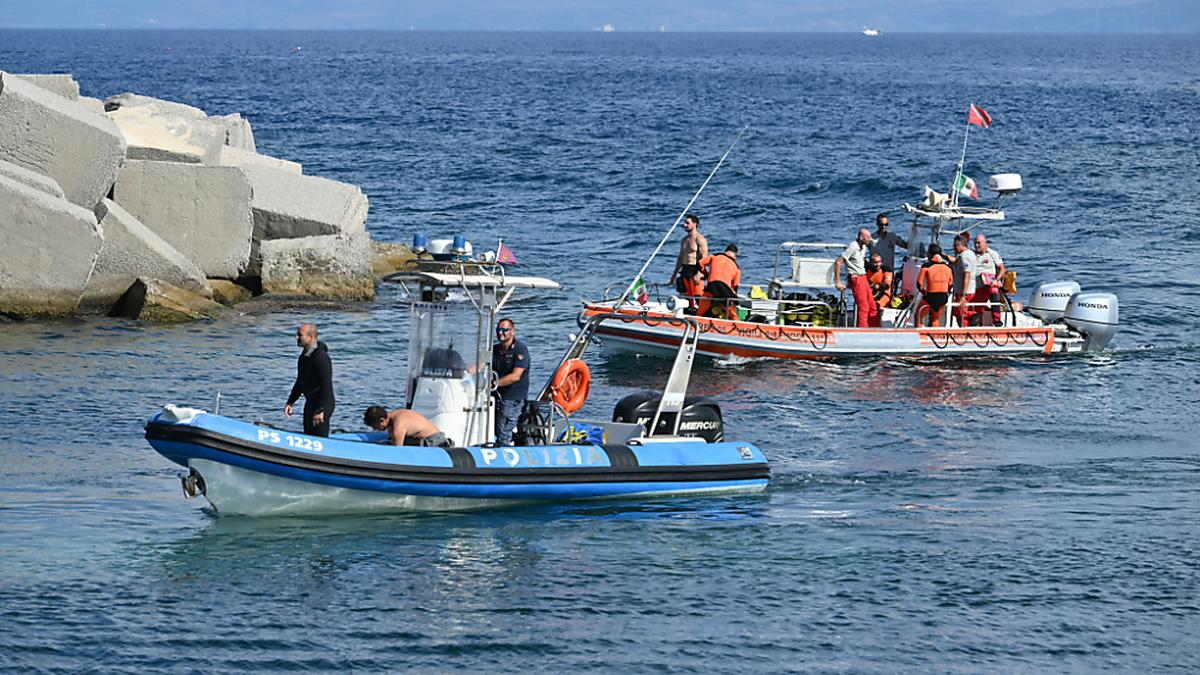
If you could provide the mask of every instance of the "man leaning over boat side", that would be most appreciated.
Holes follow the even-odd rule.
[[[889,231],[889,218],[887,212],[881,212],[876,217],[876,230],[870,248],[870,254],[880,254],[884,268],[890,272],[895,272],[894,260],[896,246],[907,248],[908,243],[898,235]]]
[[[700,260],[708,256],[708,241],[698,230],[700,219],[695,214],[689,213],[685,215],[683,226],[686,233],[681,242],[679,254],[669,283],[680,293],[688,297],[693,308],[697,303],[696,297],[700,295],[702,284],[700,277]]]
[[[296,334],[296,342],[301,351],[297,364],[297,377],[284,408],[285,415],[291,418],[293,405],[302,395],[305,399],[303,415],[304,433],[324,437],[329,436],[330,422],[335,406],[334,390],[332,384],[332,366],[326,345],[318,340],[318,331],[315,325],[306,322],[298,328]]]
[[[711,314],[711,309],[715,306],[723,307],[723,317],[729,319],[738,319],[732,308],[738,296],[738,287],[740,283],[740,268],[737,262],[738,248],[736,244],[730,242],[722,253],[701,258],[699,264],[708,280],[704,290],[705,300],[702,301],[698,315],[706,316]]]
[[[954,237],[953,246],[954,254],[949,257],[953,265],[954,274],[953,293],[953,307],[952,314],[957,319],[959,327],[967,327],[973,313],[968,304],[975,292],[976,284],[975,278],[977,261],[975,254],[968,246],[968,236],[964,234],[959,234]]]
[[[844,291],[848,285],[841,280],[841,268],[845,266],[849,285],[854,298],[856,309],[856,327],[868,327],[873,323],[877,308],[867,279],[865,265],[865,254],[872,240],[870,230],[861,228],[856,239],[848,244],[842,253],[834,262],[833,272],[837,290]]]
[[[412,446],[449,448],[453,446],[453,442],[429,420],[419,412],[402,408],[389,412],[381,406],[369,406],[364,413],[364,423],[369,427],[378,431],[387,431],[389,444],[396,446],[407,445]]]
[[[496,387],[495,444],[499,446],[507,446],[512,444],[512,437],[525,401],[528,397],[530,357],[527,347],[516,338],[514,322],[508,318],[502,318],[497,322],[496,331],[497,344],[493,350],[492,371],[497,376]]]

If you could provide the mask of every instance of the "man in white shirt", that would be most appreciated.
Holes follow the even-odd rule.
[[[953,315],[958,321],[959,327],[967,327],[970,314],[968,303],[975,292],[977,259],[975,253],[968,248],[968,238],[966,234],[960,234],[955,236],[953,244],[954,254],[951,258],[954,272],[953,283]]]
[[[976,256],[976,290],[972,299],[979,311],[983,311],[983,324],[988,326],[1000,323],[1000,304],[1001,300],[999,291],[1005,271],[1004,263],[998,251],[989,248],[985,235],[981,233],[975,237],[974,245]]]
[[[857,238],[849,244],[835,262],[833,272],[837,289],[843,292],[847,286],[841,279],[841,267],[845,265],[849,284],[854,297],[856,309],[856,326],[862,328],[869,327],[877,310],[876,304],[866,275],[865,262],[865,255],[872,241],[871,232],[865,228],[859,230]]]
[[[895,250],[897,246],[907,249],[908,243],[897,234],[889,232],[889,221],[887,213],[879,213],[876,218],[876,232],[870,248],[870,254],[880,254],[884,266],[887,270],[894,273]]]

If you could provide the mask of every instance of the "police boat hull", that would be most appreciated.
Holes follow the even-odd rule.
[[[169,406],[147,422],[146,439],[163,456],[190,471],[182,477],[186,493],[203,494],[220,515],[300,515],[390,511],[450,511],[486,509],[521,503],[679,495],[762,492],[770,477],[767,460],[755,445],[729,442],[709,443],[697,438],[646,438],[622,444],[549,445],[516,447],[398,447],[380,444],[380,433],[338,434],[324,438],[264,427],[197,410]]]

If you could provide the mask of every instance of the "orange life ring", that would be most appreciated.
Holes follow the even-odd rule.
[[[583,405],[588,395],[590,383],[590,371],[586,363],[579,359],[567,359],[556,372],[550,386],[551,400],[569,414],[579,410]]]

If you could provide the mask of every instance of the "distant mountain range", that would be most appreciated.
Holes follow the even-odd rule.
[[[613,0],[601,3],[586,0],[452,0],[435,4],[422,0],[265,0],[257,3],[240,0],[110,0],[101,4],[87,0],[0,0],[0,28],[338,29],[439,30],[598,30],[611,23],[615,32],[644,31],[749,31],[856,32],[869,25],[885,33],[944,33],[985,32],[1052,33],[1200,33],[1200,3],[1195,0],[1019,0],[988,4],[943,0],[860,0],[851,4],[834,0],[666,0]]]

